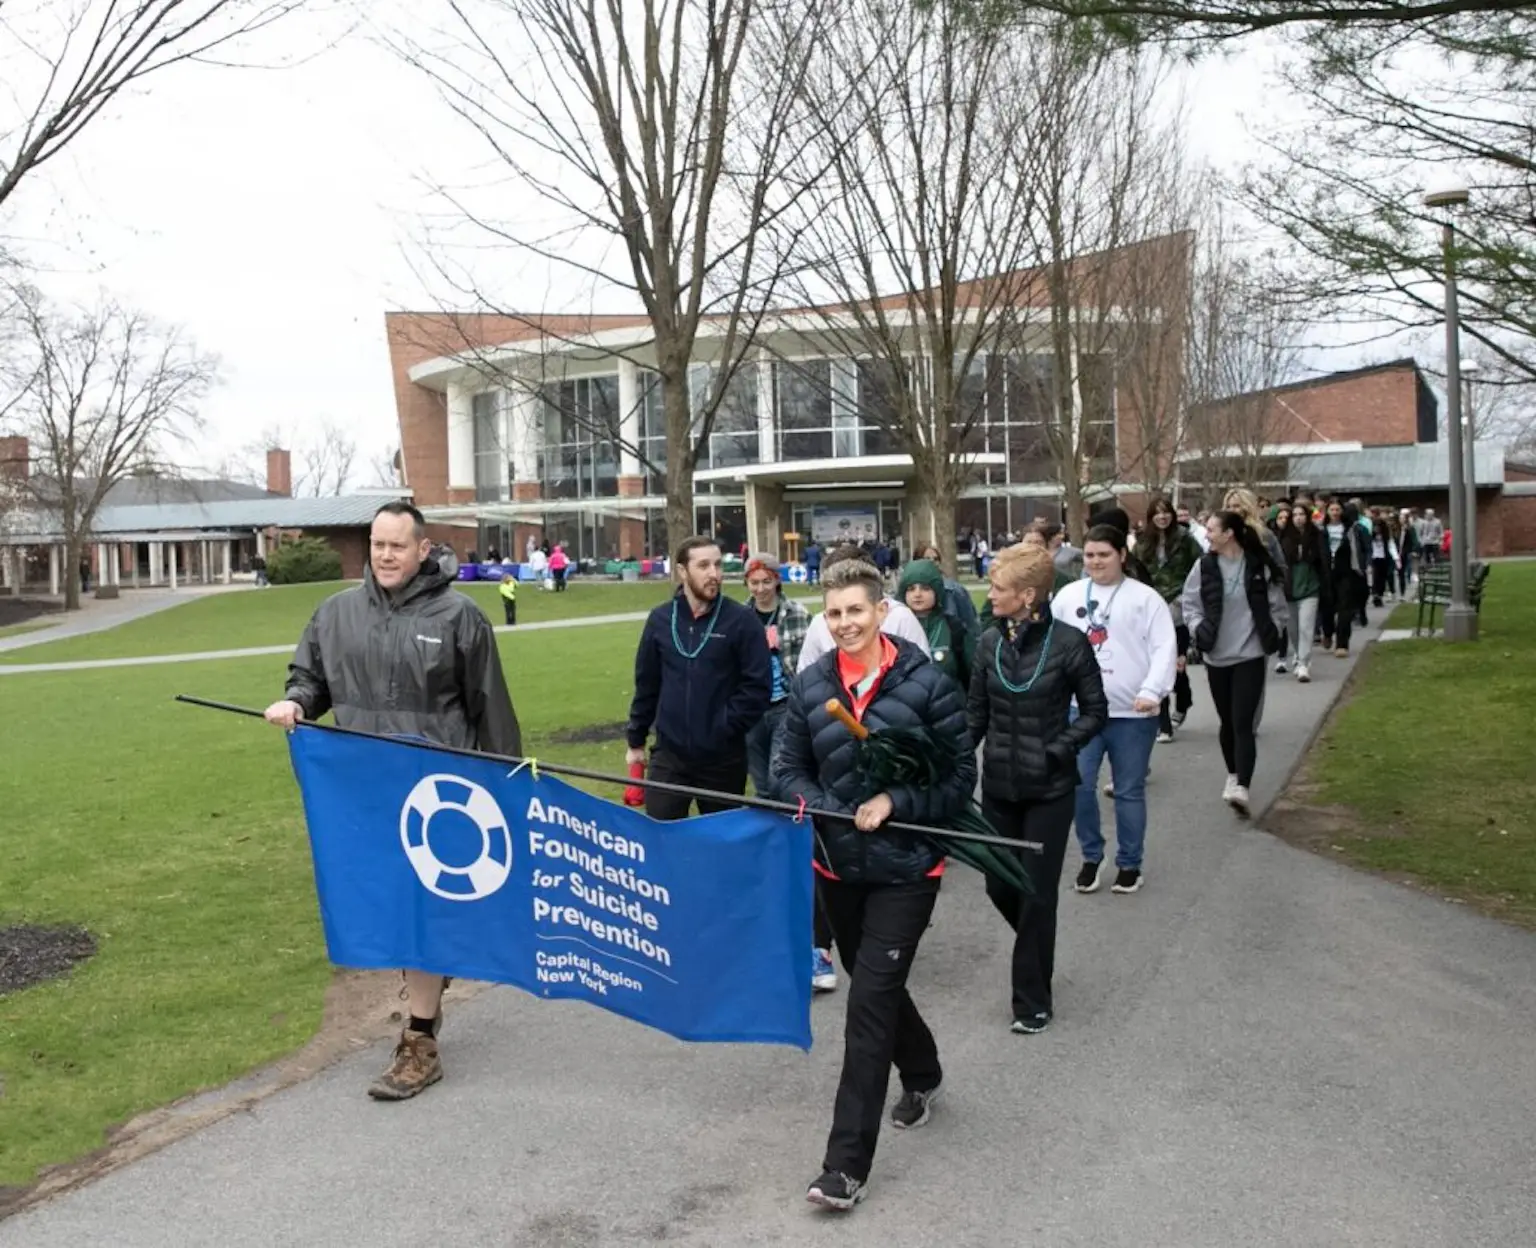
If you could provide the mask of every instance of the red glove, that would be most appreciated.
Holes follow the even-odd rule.
[[[638,785],[630,785],[625,787],[622,800],[625,806],[638,808],[644,806],[645,800],[645,792],[643,787]],[[636,780],[645,779],[645,764],[641,762],[630,763],[628,769],[630,778]]]

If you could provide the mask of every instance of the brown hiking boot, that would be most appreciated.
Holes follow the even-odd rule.
[[[391,1065],[368,1089],[369,1096],[375,1099],[396,1101],[412,1098],[442,1078],[443,1073],[436,1039],[432,1036],[407,1030],[403,1031],[395,1049]]]

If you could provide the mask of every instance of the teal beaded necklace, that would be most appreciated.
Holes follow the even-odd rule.
[[[994,652],[994,664],[999,680],[1008,691],[1015,694],[1020,694],[1028,692],[1040,676],[1049,655],[1054,627],[1055,617],[1051,615],[1039,657],[1034,671],[1027,681],[1021,685],[1011,682],[1004,673],[1001,661],[1001,656],[1004,646],[1008,644],[1002,637]]]
[[[691,652],[682,645],[678,629],[678,615],[677,606],[678,600],[675,596],[672,603],[671,622],[671,633],[674,646],[678,653],[687,660],[695,660],[703,651],[713,633],[720,609],[720,601],[718,597],[710,613],[710,618],[703,637]]]

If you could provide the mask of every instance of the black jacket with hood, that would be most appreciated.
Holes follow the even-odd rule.
[[[816,857],[843,882],[867,884],[913,883],[932,872],[943,856],[930,841],[917,834],[878,829],[870,833],[858,832],[850,818],[859,805],[883,790],[891,797],[894,821],[941,827],[960,814],[970,801],[976,781],[976,761],[967,731],[964,693],[917,646],[898,638],[889,638],[898,651],[894,664],[881,679],[861,721],[868,729],[922,728],[952,752],[952,769],[944,781],[931,787],[872,786],[861,777],[856,766],[857,743],[848,730],[825,709],[832,698],[853,709],[840,676],[836,649],[821,657],[794,680],[783,722],[775,737],[770,772],[777,799],[848,815],[849,819],[817,820]]]
[[[369,567],[360,586],[339,593],[321,603],[300,640],[290,666],[285,697],[301,705],[306,720],[316,720],[330,709],[338,726],[388,735],[415,736],[445,745],[521,757],[521,735],[504,676],[492,626],[472,599],[454,589],[453,579],[430,557],[413,579],[392,594],[378,586]]]

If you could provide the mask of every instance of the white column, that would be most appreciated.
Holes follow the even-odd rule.
[[[540,438],[539,417],[542,400],[538,392],[530,386],[513,388],[507,392],[508,423],[506,449],[513,466],[513,479],[515,483],[533,483],[538,481],[538,458]],[[620,401],[622,411],[623,393],[621,380]]]
[[[620,416],[620,445],[619,472],[620,476],[635,477],[641,474],[640,460],[634,449],[639,444],[642,429],[641,412],[642,397],[637,368],[633,361],[621,358],[618,362],[618,400]]]
[[[757,403],[759,446],[759,462],[767,464],[777,460],[775,424],[774,364],[768,353],[764,351],[760,354],[757,365],[757,378],[758,382]]]
[[[264,529],[255,530],[256,552],[258,556],[265,557],[266,551],[266,534]]]
[[[474,456],[473,393],[467,385],[459,382],[450,382],[447,391],[448,489],[474,489]]]
[[[94,581],[97,586],[107,583],[109,572],[109,566],[107,554],[107,547],[101,543],[96,543],[94,548],[95,552],[95,570]]]
[[[121,581],[120,554],[120,546],[118,542],[114,542],[107,547],[108,557],[108,566],[110,582],[114,587],[119,586]]]
[[[49,581],[50,587],[49,592],[51,596],[57,596],[60,591],[61,552],[59,545],[50,545],[49,550]]]
[[[225,585],[232,584],[232,571],[234,544],[233,539],[225,539],[223,550],[223,573],[222,580]]]
[[[163,544],[159,542],[150,542],[149,547],[149,575],[151,587],[157,587],[163,583],[165,576],[165,561]]]
[[[170,589],[174,591],[178,588],[178,555],[177,544],[173,542],[167,544],[168,560],[168,584]]]
[[[131,572],[131,579],[133,587],[137,590],[140,586],[140,577],[138,560],[137,555],[137,547],[138,543],[134,543],[130,546]]]

